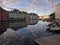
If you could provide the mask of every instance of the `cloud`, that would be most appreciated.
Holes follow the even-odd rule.
[[[17,2],[17,0],[0,0],[1,4],[0,2],[0,6],[3,6],[1,7],[6,6],[7,7],[11,5],[15,5]]]
[[[36,6],[41,6],[40,0],[33,0],[32,3],[33,4]]]
[[[12,9],[14,5],[15,6],[16,6],[20,4],[21,6],[23,2],[24,3],[26,7],[27,4],[28,8],[32,8],[30,9],[35,8],[37,8],[41,6],[39,2],[39,0],[0,0],[0,6],[6,8]],[[21,8],[20,5],[19,8]]]
[[[35,13],[33,12],[37,12],[37,10],[32,8],[19,8],[20,11],[25,11],[29,13],[31,12]]]
[[[46,0],[47,2],[51,2],[55,0]]]
[[[48,7],[45,5],[48,5],[51,6],[51,3],[57,0],[0,0],[0,6],[5,8],[5,9],[9,8],[7,9],[13,9],[15,6],[15,8],[18,7],[18,9],[22,11],[23,9],[23,11],[32,12],[39,12],[37,11],[42,12],[46,12],[50,11],[50,10],[49,6],[48,9],[45,9]],[[23,8],[22,9],[22,7],[23,7]],[[51,10],[52,10],[52,9],[51,8]],[[50,4],[50,5],[49,5],[49,4]]]

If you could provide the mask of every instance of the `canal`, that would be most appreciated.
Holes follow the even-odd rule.
[[[46,26],[50,23],[48,22],[41,21],[35,20],[30,20],[28,21],[20,21],[16,22],[18,21],[12,22],[0,22],[0,45],[35,45],[34,39],[35,39],[47,36],[52,35],[52,33],[48,32]]]

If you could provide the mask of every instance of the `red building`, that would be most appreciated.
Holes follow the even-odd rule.
[[[7,22],[1,22],[3,21],[7,21],[7,17],[8,19],[7,14],[8,14],[7,11],[0,7],[0,34],[1,34],[7,30],[8,24]]]
[[[0,21],[7,21],[8,16],[6,15],[8,14],[7,11],[0,7]]]

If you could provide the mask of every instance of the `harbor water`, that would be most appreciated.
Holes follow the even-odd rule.
[[[12,22],[0,22],[0,45],[35,45],[34,39],[35,39],[47,36],[52,35],[52,33],[48,32],[46,26],[50,23],[48,22],[36,20],[30,20],[28,21],[20,21],[16,22],[18,21]]]

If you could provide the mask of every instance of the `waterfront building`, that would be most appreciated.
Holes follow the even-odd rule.
[[[13,9],[15,10],[9,11],[9,19],[16,20],[25,20],[27,17],[27,12],[20,11],[17,9]]]
[[[0,8],[0,21],[7,21],[8,17],[7,16],[7,11],[5,10],[1,7]]]
[[[28,16],[28,20],[32,20],[30,19],[34,20],[39,19],[39,16],[37,14],[33,13],[29,13]]]
[[[9,11],[9,17],[8,15],[9,19],[15,20],[19,20],[23,18],[23,16],[21,12],[19,10],[15,9],[11,11]]]
[[[23,11],[21,11],[22,17],[26,22],[28,19],[28,13]]]
[[[58,4],[54,7],[55,11],[55,18],[60,20],[60,3]]]

